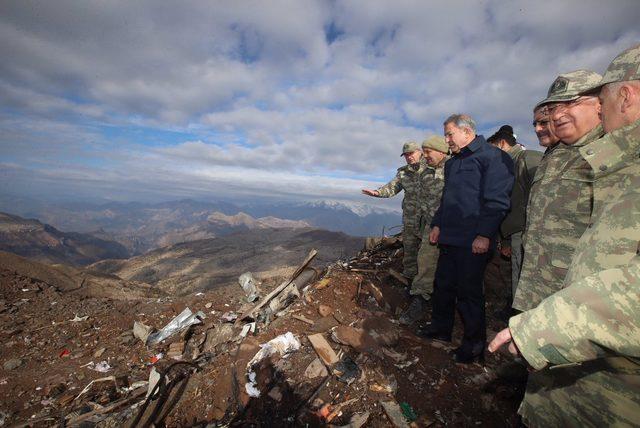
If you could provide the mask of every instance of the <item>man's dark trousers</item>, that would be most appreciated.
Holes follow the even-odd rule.
[[[473,254],[471,248],[446,245],[441,245],[439,258],[435,276],[434,292],[432,298],[433,305],[432,322],[432,328],[445,335],[450,335],[453,329],[456,306],[462,319],[464,330],[462,349],[470,351],[486,341],[485,302],[483,287],[483,281],[484,273],[491,251],[481,254]]]

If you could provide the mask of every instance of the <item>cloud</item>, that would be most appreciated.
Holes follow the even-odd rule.
[[[402,161],[398,156],[401,143],[441,132],[442,120],[453,112],[467,112],[477,119],[481,133],[490,134],[502,123],[511,123],[523,142],[533,149],[538,145],[530,126],[532,106],[542,98],[557,74],[584,67],[601,72],[617,53],[640,40],[637,24],[640,14],[636,0],[619,0],[615,6],[593,0],[484,2],[452,0],[446,2],[353,0],[349,1],[193,1],[183,2],[71,1],[41,2],[25,0],[4,2],[0,8],[0,132],[0,161],[15,168],[7,188],[12,188],[18,176],[29,183],[24,190],[44,193],[56,186],[110,193],[117,190],[134,199],[148,193],[167,198],[192,193],[211,195],[221,192],[247,195],[268,193],[280,198],[356,197],[359,186],[374,186],[391,178]]]

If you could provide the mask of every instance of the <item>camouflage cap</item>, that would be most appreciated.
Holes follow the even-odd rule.
[[[429,148],[444,153],[448,153],[449,147],[442,136],[432,135],[422,142],[422,149]]]
[[[600,74],[587,70],[578,70],[560,75],[553,82],[548,91],[547,98],[537,104],[535,109],[542,105],[554,102],[559,102],[572,101],[580,97],[585,90],[591,88],[599,82],[603,78]]]
[[[609,83],[636,80],[640,80],[640,43],[622,52],[617,56],[613,60],[606,70],[604,75],[601,80],[589,88],[585,89],[582,94],[594,91]]]
[[[415,142],[411,141],[409,141],[403,145],[402,153],[401,156],[408,153],[421,150],[420,146]]]

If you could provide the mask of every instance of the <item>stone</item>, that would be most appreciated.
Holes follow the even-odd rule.
[[[93,355],[94,358],[99,358],[106,350],[105,346],[95,351]]]
[[[133,331],[133,336],[141,341],[146,344],[147,339],[153,330],[153,328],[142,323],[143,322],[136,321],[134,322]]]
[[[321,333],[325,332],[338,325],[338,321],[332,316],[326,316],[315,320],[314,324],[310,327],[310,331],[316,333]]]
[[[274,400],[274,401],[279,402],[282,400],[282,393],[279,387],[277,386],[276,386],[269,391],[267,395]]]
[[[321,304],[318,308],[318,312],[322,317],[326,317],[332,315],[334,311],[330,306]]]
[[[313,379],[319,377],[325,377],[329,374],[325,366],[319,358],[316,358],[309,364],[304,373],[305,378]]]
[[[171,343],[167,352],[167,357],[176,360],[181,360],[185,349],[185,342],[173,342],[175,343]]]
[[[13,370],[19,367],[24,363],[21,359],[10,359],[4,362],[3,367],[5,371]]]
[[[380,348],[372,336],[362,329],[344,325],[340,325],[333,329],[331,337],[337,343],[350,346],[359,352],[375,352]]]
[[[379,345],[384,346],[394,347],[398,344],[400,336],[400,329],[388,319],[384,317],[372,317],[367,319],[363,323],[363,328]]]
[[[236,335],[232,324],[225,323],[218,325],[214,328],[207,330],[206,337],[203,347],[203,352],[214,352],[216,347],[221,344],[228,342],[234,339]]]

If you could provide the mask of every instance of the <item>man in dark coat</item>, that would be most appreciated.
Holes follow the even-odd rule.
[[[434,288],[432,321],[429,327],[421,331],[423,336],[450,342],[456,306],[464,325],[464,335],[461,346],[454,352],[454,359],[461,363],[471,363],[477,358],[483,358],[486,338],[485,317],[485,302],[482,282],[485,268],[500,226],[510,207],[510,194],[512,189],[514,172],[513,162],[508,154],[488,144],[482,136],[477,136],[475,122],[470,116],[455,113],[444,122],[444,136],[454,156],[445,163],[445,184],[441,204],[431,223],[430,242],[439,244],[440,250]]]

